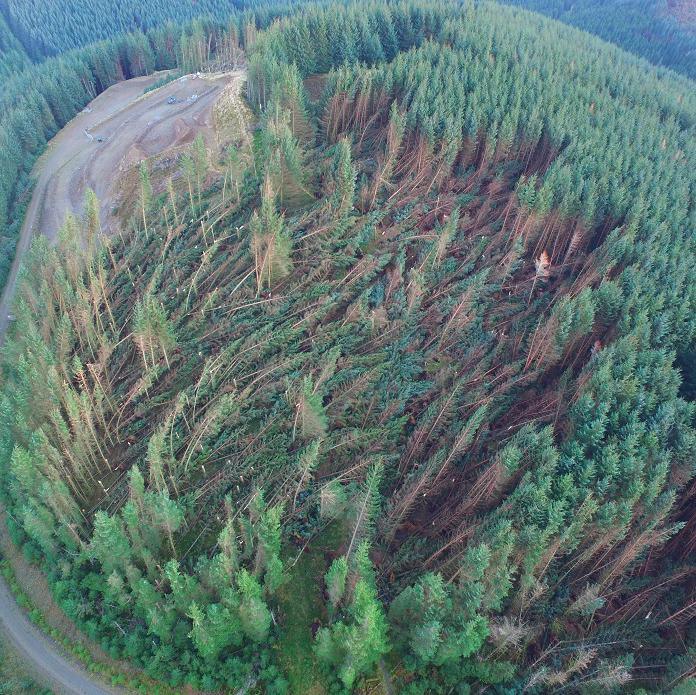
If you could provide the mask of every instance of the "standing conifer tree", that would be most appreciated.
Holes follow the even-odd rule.
[[[269,174],[265,179],[261,194],[261,206],[260,211],[254,213],[250,221],[251,237],[250,244],[256,270],[257,288],[257,295],[265,288],[270,289],[275,282],[288,274],[292,266],[291,255],[291,241],[285,230],[283,218],[276,210],[274,195]]]

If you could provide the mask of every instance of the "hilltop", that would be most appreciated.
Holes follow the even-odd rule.
[[[104,651],[175,687],[283,692],[642,692],[687,693],[694,685],[694,447],[693,360],[696,325],[694,174],[696,97],[690,83],[574,29],[513,7],[416,3],[307,6],[269,24],[248,16],[210,34],[187,33],[186,64],[219,65],[220,53],[244,53],[245,105],[236,97],[212,105],[214,136],[186,139],[162,161],[154,150],[137,165],[109,235],[100,234],[104,208],[89,189],[81,214],[67,216],[54,245],[37,238],[26,261],[12,327],[3,350],[0,407],[0,484],[14,540],[43,568],[61,607]]]

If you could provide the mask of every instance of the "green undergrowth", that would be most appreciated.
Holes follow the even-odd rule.
[[[53,691],[38,684],[24,666],[20,657],[5,640],[0,637],[0,695],[49,695]]]
[[[147,693],[149,695],[172,695],[177,691],[165,685],[161,685],[150,679],[128,676],[96,660],[82,644],[76,643],[49,624],[45,617],[23,590],[16,578],[14,569],[7,557],[0,553],[0,571],[19,606],[25,611],[29,619],[45,634],[60,645],[64,652],[77,659],[84,668],[91,673],[98,674],[103,681],[115,686],[123,687],[127,692]],[[29,675],[18,674],[16,668],[11,671],[7,668],[7,664],[15,663],[11,655],[6,654],[4,642],[0,638],[0,695],[44,695],[54,691],[37,685]]]
[[[182,70],[174,70],[169,72],[143,90],[143,94],[146,94],[156,90],[166,85],[179,79],[182,75]]]
[[[285,549],[289,577],[277,594],[283,631],[278,646],[281,661],[287,672],[291,693],[301,693],[309,695],[319,695],[327,692],[322,680],[321,671],[313,647],[312,627],[325,626],[329,620],[323,595],[323,578],[330,565],[332,555],[345,539],[345,530],[340,523],[334,522],[327,527],[303,550],[290,546]]]

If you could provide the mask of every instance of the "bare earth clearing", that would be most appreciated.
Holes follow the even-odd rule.
[[[0,346],[9,323],[9,314],[22,260],[35,234],[43,234],[54,241],[67,213],[81,213],[86,189],[91,187],[100,199],[103,230],[108,233],[116,230],[121,206],[125,215],[129,214],[129,193],[140,162],[145,159],[163,173],[178,153],[201,132],[210,150],[218,151],[231,124],[233,132],[244,126],[246,115],[239,95],[245,76],[242,70],[215,76],[187,76],[146,94],[144,90],[160,78],[161,74],[138,78],[116,84],[95,99],[56,135],[35,167],[36,186],[25,218],[12,268],[0,302]],[[33,625],[16,603],[4,580],[0,576],[0,629],[37,675],[58,692],[85,695],[101,695],[123,691],[103,685],[84,669],[62,653],[62,649]],[[80,635],[73,633],[74,628],[53,601],[43,578],[34,577],[22,557],[15,557],[13,563],[17,581],[52,626],[80,641]],[[0,544],[8,556],[17,551],[10,547],[4,521],[0,521]]]
[[[119,207],[123,203],[128,180],[141,160],[157,156],[159,161],[175,155],[183,146],[190,144],[198,133],[202,133],[209,147],[217,147],[217,135],[214,125],[214,105],[227,86],[238,93],[244,78],[242,70],[217,76],[187,76],[146,94],[142,92],[159,79],[161,74],[138,78],[116,84],[101,94],[56,135],[34,169],[36,185],[20,236],[15,259],[0,304],[0,343],[6,329],[19,267],[34,235],[40,233],[54,240],[68,212],[80,213],[86,188],[92,188],[101,202],[102,226],[107,233],[115,229]],[[173,96],[177,103],[167,103]]]
[[[174,151],[190,143],[200,131],[210,146],[215,137],[212,123],[213,107],[223,87],[240,75],[225,75],[216,79],[191,76],[170,83],[150,93],[142,95],[143,89],[155,81],[155,77],[139,78],[115,85],[90,103],[91,112],[82,112],[54,138],[48,151],[37,164],[41,172],[36,194],[44,196],[39,213],[34,220],[35,230],[54,238],[68,211],[78,212],[82,208],[86,187],[92,188],[101,202],[102,222],[105,231],[112,231],[115,224],[114,209],[121,202],[122,180],[141,160]],[[173,105],[167,102],[173,97],[177,100]],[[90,141],[85,130],[94,138]]]

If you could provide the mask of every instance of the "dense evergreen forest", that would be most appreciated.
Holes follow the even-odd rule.
[[[621,1],[593,0],[501,0],[507,3],[517,5],[549,16],[597,35],[645,58],[654,64],[664,66],[696,79],[696,8],[691,0],[625,0]]]
[[[564,24],[507,5],[421,1],[265,8],[179,29],[170,25],[52,58],[9,81],[3,104],[15,109],[3,142],[4,220],[11,220],[32,157],[81,104],[116,80],[182,62],[188,40],[215,48],[233,40],[247,51],[250,131],[214,150],[197,138],[163,182],[143,163],[133,213],[119,235],[100,237],[98,201],[88,193],[83,215],[67,218],[57,247],[37,238],[26,263],[12,327],[2,351],[0,410],[0,490],[14,541],[45,570],[60,606],[104,649],[172,685],[269,693],[692,693],[696,687],[696,436],[695,425],[696,265],[696,94],[693,83]]]
[[[223,21],[237,10],[255,10],[271,4],[266,0],[124,0],[117,2],[110,0],[53,0],[37,3],[32,0],[0,0],[0,10],[4,15],[11,29],[33,59],[39,60],[45,57],[62,53],[101,40],[110,39],[125,33],[148,30],[173,22],[180,25],[199,17]],[[277,7],[299,3],[273,2]]]
[[[30,56],[39,59],[135,30],[146,31],[171,21],[181,24],[203,15],[221,21],[232,11],[242,9],[256,9],[268,4],[268,0],[123,0],[49,0],[39,3],[32,0],[0,0],[0,10]],[[696,78],[696,13],[687,0],[500,0],[536,11],[598,35],[659,65],[662,65]],[[0,56],[5,52],[1,42],[5,29],[0,23]]]
[[[171,47],[177,43],[180,27],[197,17],[205,17],[205,25],[223,25],[238,12],[254,13],[261,25],[299,5],[301,0],[283,3],[266,0],[157,0],[117,2],[110,0],[54,0],[38,3],[31,0],[0,0],[0,78],[4,79],[0,102],[3,120],[0,124],[1,167],[0,184],[0,289],[4,286],[14,255],[15,246],[31,187],[29,175],[34,162],[52,136],[93,97],[116,80],[176,66],[175,52]],[[569,3],[552,0],[508,0],[592,32],[656,63],[696,78],[696,29],[692,15],[669,11],[664,0],[607,3],[591,0]],[[56,55],[64,55],[64,59],[23,74],[32,64]],[[60,96],[61,105],[42,103],[47,92]],[[100,49],[75,50],[101,40],[106,41]],[[44,84],[46,79],[55,83],[47,90]]]
[[[30,65],[30,61],[22,45],[10,30],[6,23],[2,14],[0,12],[0,78],[4,79],[15,73],[20,72]]]

